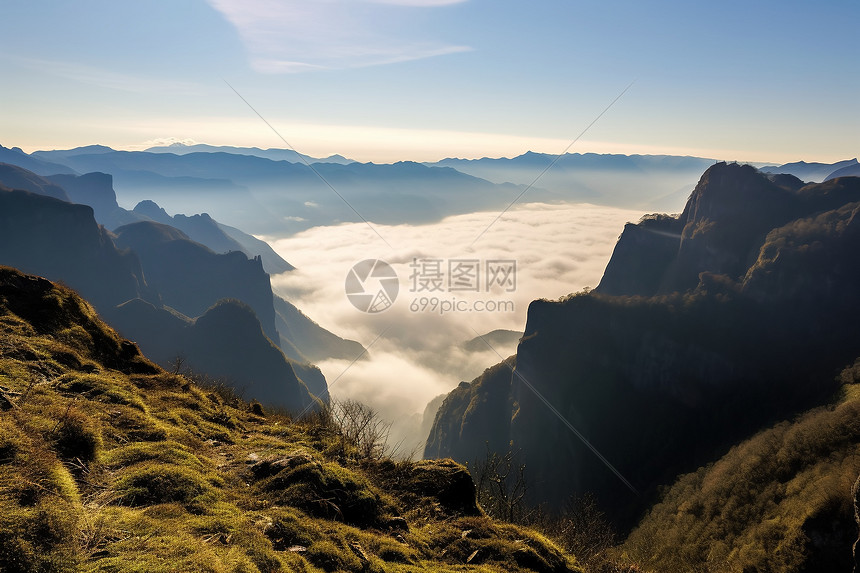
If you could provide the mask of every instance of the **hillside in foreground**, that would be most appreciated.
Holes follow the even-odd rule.
[[[91,306],[67,288],[0,266],[0,570],[13,572],[86,571],[193,571],[197,572],[340,571],[580,571],[574,560],[537,532],[488,518],[476,502],[475,487],[465,468],[450,461],[392,462],[329,415],[295,419],[241,401],[224,388],[199,386],[189,379],[166,372],[141,355],[139,349],[102,323]]]
[[[757,571],[778,573],[832,571],[850,572],[853,562],[852,547],[858,536],[855,520],[856,482],[860,467],[857,457],[860,439],[860,364],[859,360],[840,374],[841,391],[832,404],[812,409],[793,420],[781,422],[738,444],[718,460],[678,479],[664,494],[626,541],[624,549],[649,571]]]

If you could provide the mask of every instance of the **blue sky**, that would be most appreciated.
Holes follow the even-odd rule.
[[[570,151],[673,153],[755,161],[833,161],[857,156],[860,148],[860,76],[855,72],[860,45],[855,28],[860,11],[857,0],[820,2],[577,1],[516,2],[505,0],[183,0],[138,2],[85,0],[73,3],[34,0],[4,4],[0,39],[0,144],[34,150],[99,143],[125,149],[141,149],[152,143],[178,140],[265,147],[285,146],[225,83],[226,79],[301,152],[317,155],[339,153],[362,160],[383,161],[514,155],[530,150],[559,153],[628,85],[636,82]]]

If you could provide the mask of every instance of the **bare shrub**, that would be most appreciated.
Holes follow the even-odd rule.
[[[469,468],[476,485],[478,501],[482,508],[492,517],[518,524],[525,524],[532,520],[534,510],[526,504],[525,499],[528,489],[525,477],[525,465],[517,463],[515,452],[510,450],[502,455],[496,452],[492,452],[488,450],[486,459],[477,461]]]
[[[384,421],[374,409],[360,402],[354,400],[334,401],[330,407],[330,414],[339,435],[345,444],[353,448],[360,459],[375,460],[388,456],[388,439],[391,423]]]

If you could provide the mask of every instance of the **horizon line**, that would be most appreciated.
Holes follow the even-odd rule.
[[[831,164],[858,158],[844,156],[840,159],[828,160],[802,158],[789,161],[765,161],[757,159],[741,159],[737,157],[718,157],[714,154],[697,154],[694,149],[686,153],[679,150],[673,153],[671,148],[661,152],[657,150],[630,152],[604,150],[567,152],[562,156],[583,156],[587,155],[637,157],[678,157],[709,160],[716,162],[733,162],[764,166],[773,165],[778,166],[798,162]],[[62,145],[58,146],[48,146],[32,145],[20,146],[12,145],[6,149],[18,149],[29,155],[39,152],[69,151],[89,147],[102,147],[117,151],[146,151],[157,148],[205,146],[244,149],[257,149],[261,151],[294,151],[283,147],[262,147],[258,145],[226,144],[217,144],[201,142],[191,140],[192,144],[183,141],[165,142],[151,141],[138,144],[110,145],[95,143],[67,147]],[[381,161],[377,159],[362,160],[353,158],[351,154],[341,151],[330,153],[310,153],[295,151],[301,155],[315,159],[325,159],[338,156],[351,162],[387,165],[403,162],[430,164],[446,161],[475,161],[484,159],[493,160],[515,159],[529,154],[542,155],[554,155],[553,153],[529,148],[522,152],[499,155],[482,155],[478,154],[446,155],[438,159],[424,160],[401,157]],[[619,147],[627,147],[627,144],[618,144]],[[631,147],[639,147],[632,143]],[[5,147],[1,141],[0,147]]]

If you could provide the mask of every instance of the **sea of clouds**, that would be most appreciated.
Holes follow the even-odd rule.
[[[361,360],[328,360],[319,363],[335,399],[356,399],[371,406],[392,424],[390,442],[401,454],[422,453],[426,429],[421,426],[424,409],[432,399],[455,388],[461,380],[470,381],[488,367],[515,353],[516,343],[487,347],[482,351],[466,351],[463,343],[497,328],[523,332],[529,303],[538,298],[554,299],[597,285],[625,223],[639,221],[643,212],[585,204],[552,205],[535,203],[515,206],[496,221],[498,213],[483,212],[449,217],[435,224],[392,226],[358,223],[314,228],[290,237],[262,237],[297,270],[271,277],[274,290],[331,332],[360,342],[369,351]],[[391,308],[372,315],[352,306],[345,293],[345,280],[352,266],[365,259],[383,259],[398,273],[399,293]],[[478,292],[449,291],[448,263],[460,260],[478,261],[482,278]],[[486,261],[516,261],[516,286],[495,284],[486,291]],[[427,277],[421,261],[440,261],[445,277],[443,291],[420,291],[420,277]],[[457,300],[461,308],[473,309],[473,303],[503,307],[497,311],[440,312],[443,304],[450,307]],[[379,286],[371,281],[364,285],[371,290]],[[440,303],[432,310],[433,297]]]

